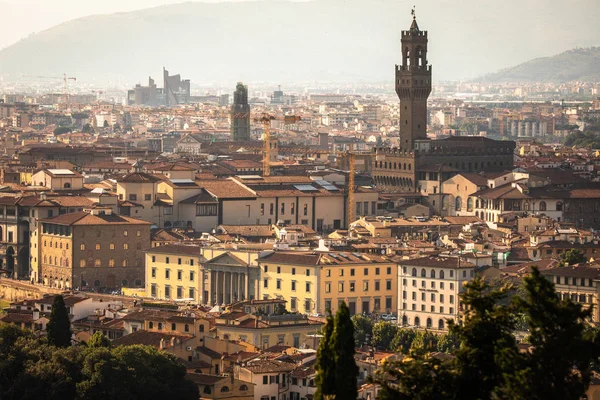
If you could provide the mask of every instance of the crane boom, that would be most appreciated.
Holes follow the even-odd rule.
[[[263,162],[263,176],[270,176],[271,172],[271,121],[274,120],[281,120],[281,119],[265,113],[260,117],[254,120],[263,124],[264,134],[264,144],[263,151],[264,155]],[[291,115],[287,115],[283,117],[284,124],[292,124],[297,122],[301,120],[300,116]]]

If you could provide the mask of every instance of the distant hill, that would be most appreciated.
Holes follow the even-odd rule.
[[[600,47],[592,47],[590,48],[578,48],[550,57],[537,58],[510,68],[503,69],[496,73],[485,75],[479,79],[483,81],[496,82],[554,82],[559,83],[573,81],[587,81],[600,82]]]
[[[212,82],[232,82],[232,88],[236,81],[297,82],[333,81],[340,82],[376,81],[393,81],[394,64],[400,62],[400,35],[411,23],[410,10],[414,2],[407,0],[324,0],[302,1],[265,0],[258,1],[205,3],[189,2],[124,13],[97,15],[76,19],[34,34],[0,51],[0,76],[17,79],[21,74],[55,76],[67,73],[78,78],[78,85],[94,79],[100,82],[146,83],[148,75],[155,77],[160,86],[161,66],[192,80],[193,84]],[[600,40],[600,27],[592,10],[597,9],[597,0],[577,0],[577,8],[562,0],[545,0],[543,8],[534,0],[508,0],[483,3],[479,0],[465,0],[458,5],[453,1],[425,2],[417,7],[417,19],[420,27],[429,31],[430,49],[429,60],[434,66],[434,80],[470,78],[544,54],[551,54],[565,48],[596,45]]]

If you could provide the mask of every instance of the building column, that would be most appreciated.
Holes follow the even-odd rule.
[[[229,293],[230,301],[228,302],[233,303],[234,301],[234,275],[236,275],[232,272],[229,273],[230,277]]]
[[[226,281],[226,273],[224,272],[222,272],[222,300],[221,304],[224,304],[226,301],[226,290],[227,286]]]
[[[219,275],[219,271],[215,271],[215,302],[218,306],[220,304],[220,300],[219,302],[220,296],[220,287],[219,280],[220,282]]]
[[[243,297],[243,288],[244,274],[240,273],[238,275],[238,283],[237,281],[238,287],[238,298],[241,302],[244,298]]]

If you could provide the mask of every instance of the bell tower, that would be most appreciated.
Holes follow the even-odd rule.
[[[426,132],[427,124],[427,100],[431,91],[431,84],[432,68],[427,61],[427,31],[421,31],[417,25],[414,7],[412,13],[413,21],[408,31],[402,31],[401,45],[402,49],[402,64],[395,67],[395,88],[400,101],[400,148],[406,150],[414,150],[414,140],[427,140]]]

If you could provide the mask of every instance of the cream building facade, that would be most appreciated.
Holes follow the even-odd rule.
[[[403,325],[443,331],[447,329],[447,318],[458,322],[462,306],[459,297],[464,288],[464,284],[474,279],[476,266],[459,257],[430,256],[408,260],[398,260],[398,322]]]

